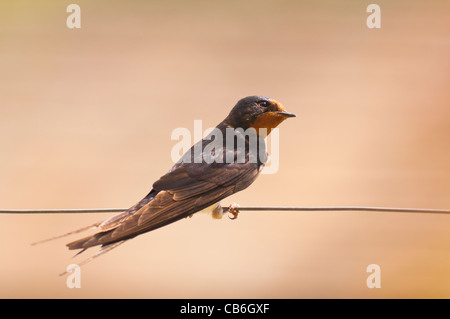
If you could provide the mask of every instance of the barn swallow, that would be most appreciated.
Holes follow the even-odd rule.
[[[221,200],[246,188],[253,183],[263,167],[267,158],[264,137],[268,135],[270,131],[286,119],[296,115],[286,111],[282,104],[272,99],[262,96],[250,96],[239,100],[228,115],[216,128],[211,134],[195,144],[169,171],[154,183],[151,190],[144,198],[124,212],[104,221],[70,233],[75,233],[90,228],[96,228],[98,232],[90,236],[68,243],[67,247],[71,250],[81,249],[80,253],[91,247],[101,245],[100,249],[90,260],[112,249],[129,239],[164,226],[194,214],[205,209],[210,208],[215,216],[221,216],[221,213],[230,210],[236,218],[238,204],[224,210],[220,205]],[[231,130],[233,132],[232,141],[220,141],[218,136],[226,137]],[[213,148],[208,146],[213,140],[217,147]],[[251,141],[256,141],[256,147],[251,147]]]

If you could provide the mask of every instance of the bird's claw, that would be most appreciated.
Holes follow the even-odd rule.
[[[233,220],[237,219],[239,212],[239,207],[241,206],[235,203],[232,203],[229,207],[225,209],[229,213],[233,216],[231,217],[229,216],[230,219]]]

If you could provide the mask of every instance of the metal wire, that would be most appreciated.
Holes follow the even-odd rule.
[[[285,207],[239,207],[238,210],[247,211],[360,211],[383,212],[410,213],[425,213],[446,214],[450,214],[450,210],[444,209],[434,209],[412,208],[404,208],[382,207],[353,206],[340,206],[318,207],[289,207],[283,206]]]
[[[375,207],[359,206],[336,206],[314,207],[279,206],[245,206],[236,208],[240,211],[289,211],[291,212],[296,211],[300,212],[317,211],[359,211],[382,212],[405,213],[418,213],[441,214],[450,214],[450,210],[446,209],[434,209],[412,208]],[[102,213],[113,213],[126,211],[128,208],[100,208],[96,209],[0,209],[0,214],[67,214]]]
[[[0,214],[59,214],[74,213],[78,214],[91,213],[109,213],[122,212],[126,210],[125,208],[100,208],[98,209],[1,209]]]

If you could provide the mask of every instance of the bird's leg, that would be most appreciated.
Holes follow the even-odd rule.
[[[233,220],[237,218],[239,213],[239,207],[241,206],[233,202],[228,208],[223,208],[223,211],[226,212],[226,211],[231,214],[234,216],[232,217],[228,217]]]
[[[213,206],[212,213],[212,218],[215,219],[221,219],[223,215],[224,211],[224,209],[222,207],[220,202],[218,202],[214,208]]]

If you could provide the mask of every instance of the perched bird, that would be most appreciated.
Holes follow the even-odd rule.
[[[68,234],[72,234],[90,228],[98,228],[98,232],[90,236],[76,240],[67,244],[69,250],[81,249],[80,253],[90,247],[101,245],[100,250],[86,262],[112,249],[129,239],[169,224],[189,216],[210,206],[215,216],[220,216],[223,211],[220,205],[221,200],[246,188],[253,183],[263,167],[267,157],[264,138],[274,128],[286,119],[295,115],[286,111],[282,104],[272,99],[262,96],[249,96],[238,101],[229,114],[209,135],[197,143],[187,152],[181,158],[167,173],[154,182],[151,190],[144,198],[124,212],[103,221]],[[232,206],[230,211],[236,216],[238,210],[236,206]]]

